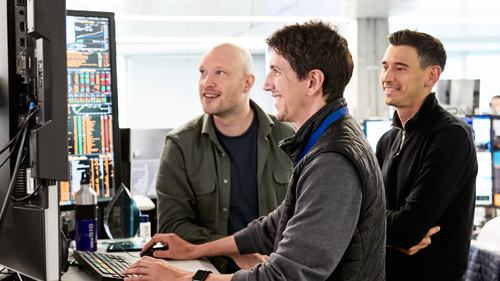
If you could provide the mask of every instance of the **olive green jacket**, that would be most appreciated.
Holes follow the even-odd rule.
[[[227,236],[228,217],[230,202],[230,165],[229,160],[218,140],[211,115],[203,114],[167,134],[160,162],[156,185],[158,200],[157,212],[158,216],[158,233],[175,233],[187,241],[195,244],[199,244],[211,241]],[[293,135],[297,130],[292,123],[279,122],[273,115],[267,115],[255,102],[249,101],[258,117],[259,122],[257,152],[257,171],[259,215],[264,217],[277,208],[285,198],[289,180],[293,169],[293,165],[288,155],[278,148],[278,142]]]

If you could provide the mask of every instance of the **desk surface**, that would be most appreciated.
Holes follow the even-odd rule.
[[[206,259],[201,259],[197,260],[184,261],[172,260],[167,261],[175,266],[185,270],[191,271],[195,272],[200,269],[203,270],[208,270],[213,272],[218,273],[217,269]],[[94,279],[82,269],[80,269],[76,266],[70,266],[67,272],[62,276],[61,281],[93,281]],[[109,254],[118,255],[122,257],[129,262],[132,263],[140,259],[139,252],[130,252],[133,257],[126,253],[121,252],[113,253],[106,252],[107,244],[99,243],[97,252]]]

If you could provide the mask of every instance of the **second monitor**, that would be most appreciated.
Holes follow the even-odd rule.
[[[117,91],[116,80],[116,52],[114,28],[114,13],[79,11],[67,11],[66,23],[67,45],[67,65],[68,137],[70,181],[61,186],[60,205],[70,205],[74,203],[76,193],[80,188],[80,181],[82,172],[89,172],[91,179],[91,187],[97,193],[99,201],[106,201],[112,198],[115,188],[121,184],[121,174],[120,137],[118,125]]]

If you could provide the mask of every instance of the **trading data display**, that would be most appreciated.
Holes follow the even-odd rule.
[[[476,205],[488,205],[492,204],[493,180],[492,162],[493,160],[491,141],[491,135],[492,129],[491,124],[491,120],[489,116],[476,116],[472,117],[467,117],[462,119],[471,126],[474,132],[476,150],[477,154],[478,168],[478,172],[476,180]]]
[[[74,204],[75,194],[80,188],[81,172],[89,172],[91,179],[91,186],[98,196],[99,201],[113,197],[115,183],[114,178],[113,122],[110,56],[109,31],[109,19],[96,17],[67,16],[66,20],[67,30],[67,64],[68,86],[67,96],[68,106],[68,156],[70,171],[70,181],[61,185],[60,205]]]

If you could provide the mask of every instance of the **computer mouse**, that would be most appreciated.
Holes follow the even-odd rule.
[[[154,256],[153,257],[153,252],[157,251],[158,250],[167,250],[168,248],[168,246],[162,246],[164,247],[151,248],[144,252],[141,252],[140,255],[141,257],[146,256],[152,257],[154,258],[158,258]]]

